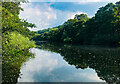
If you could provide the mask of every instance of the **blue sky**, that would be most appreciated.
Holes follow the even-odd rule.
[[[66,0],[66,2],[61,2],[63,1],[58,0],[57,1],[59,1],[57,2],[52,2],[56,0],[51,0],[45,1],[47,0],[42,0],[40,1],[36,0],[36,2],[33,2],[32,0],[28,3],[25,3],[20,6],[25,10],[23,11],[21,11],[20,16],[22,18],[27,19],[27,21],[32,23],[36,24],[37,28],[31,29],[29,30],[35,31],[48,28],[54,27],[60,25],[61,25],[66,21],[69,19],[70,19],[74,18],[75,14],[79,14],[84,13],[88,15],[88,17],[90,17],[94,16],[97,11],[100,7],[104,6],[108,3],[111,2],[116,3],[114,2],[118,0],[82,0],[80,1],[76,0],[76,2],[73,2],[73,0],[69,0],[69,2]]]

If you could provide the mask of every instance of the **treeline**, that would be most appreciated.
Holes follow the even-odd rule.
[[[1,30],[2,34],[2,70],[4,74],[2,74],[2,82],[16,82],[18,77],[19,77],[19,73],[16,77],[16,72],[12,72],[12,73],[9,71],[14,70],[18,70],[17,72],[21,71],[20,70],[20,68],[23,62],[25,62],[27,58],[31,57],[32,55],[33,54],[29,53],[29,49],[36,46],[34,42],[35,41],[30,41],[30,40],[34,34],[34,32],[32,32],[27,28],[30,27],[32,28],[37,26],[34,25],[36,24],[28,23],[26,20],[22,19],[19,18],[19,14],[21,10],[23,10],[20,6],[20,2],[16,1],[18,2],[5,2],[4,1],[0,2],[1,4],[2,2],[2,9],[1,7],[2,15],[2,32]],[[10,74],[14,73],[13,74],[13,75]],[[16,80],[11,80],[14,79]]]
[[[85,44],[92,44],[113,45],[118,45],[118,44],[120,41],[120,1],[115,4],[111,3],[110,3],[103,7],[99,8],[99,9],[95,15],[94,17],[90,18],[85,14],[75,15],[74,19],[70,19],[64,23],[65,24],[59,26],[59,28],[52,28],[39,31],[38,30],[38,34],[32,39],[37,40],[42,40],[58,42],[74,43]]]

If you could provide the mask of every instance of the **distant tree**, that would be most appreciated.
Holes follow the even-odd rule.
[[[99,9],[93,18],[88,18],[86,14],[79,14],[81,15],[76,14],[74,18],[75,19],[70,19],[66,21],[63,25],[59,26],[57,30],[51,30],[54,28],[43,29],[45,30],[38,31],[41,35],[38,37],[36,38],[40,38],[42,41],[44,37],[44,40],[53,41],[57,41],[71,43],[87,44],[91,44],[110,45],[118,45],[118,44],[120,41],[120,9],[120,1],[115,4],[111,3],[109,3],[105,6],[100,8]],[[56,38],[59,37],[59,39]],[[46,33],[47,31],[47,35]]]

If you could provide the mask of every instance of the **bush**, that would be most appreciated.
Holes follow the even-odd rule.
[[[20,34],[17,32],[8,32],[5,34],[3,34],[3,44],[2,42],[3,46],[3,56],[6,56],[4,55],[9,56],[18,56],[22,53],[25,53],[25,50],[29,50],[29,48],[31,48],[35,47],[35,43],[32,41],[30,41],[28,37],[25,37]]]

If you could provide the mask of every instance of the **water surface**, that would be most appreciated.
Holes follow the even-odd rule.
[[[119,69],[120,67],[120,59],[119,55],[120,53],[118,49],[118,48],[99,47],[93,46],[86,46],[74,45],[62,44],[58,44],[44,43],[46,44],[41,44],[36,48],[31,49],[30,52],[34,53],[35,55],[35,57],[24,63],[21,68],[20,71],[22,75],[18,78],[18,82],[119,82],[120,74],[119,75],[120,71]]]

